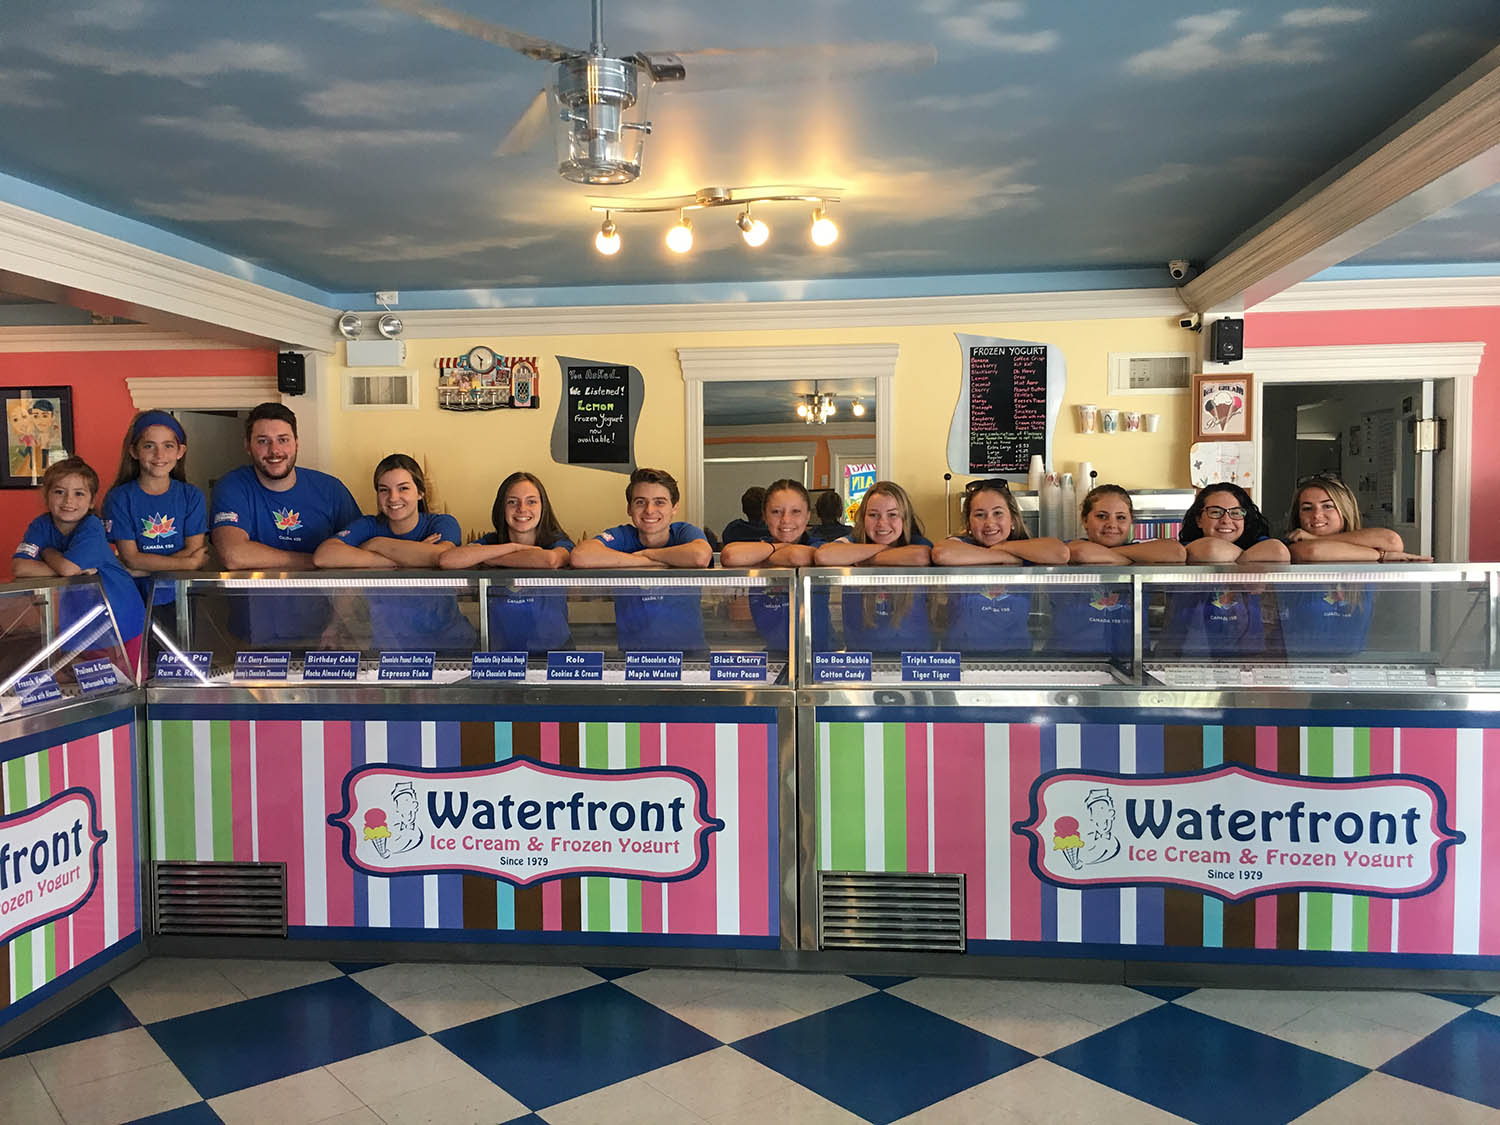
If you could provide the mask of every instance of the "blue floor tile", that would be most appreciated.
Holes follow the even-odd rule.
[[[139,1021],[111,989],[106,987],[83,1000],[1,1052],[0,1058],[14,1056],[74,1042],[139,1026]]]
[[[1475,1008],[1491,999],[1494,994],[1482,993],[1427,992],[1427,995],[1470,1008]]]
[[[870,1121],[884,1123],[900,1118],[1033,1059],[1032,1055],[884,992],[879,992],[733,1043],[734,1048]]]
[[[546,1107],[718,1047],[719,1041],[609,982],[589,987],[433,1034],[435,1039],[531,1109]]]
[[[173,1062],[204,1098],[210,1098],[419,1037],[423,1032],[348,977],[341,977],[149,1025],[148,1031]]]
[[[222,1125],[222,1120],[206,1102],[197,1102],[183,1107],[135,1120],[129,1125]]]
[[[1382,1072],[1496,1108],[1500,1108],[1500,1018],[1471,1009],[1378,1068]]]
[[[847,974],[853,979],[877,989],[887,989],[916,978],[909,976],[854,974]]]
[[[1366,1075],[1367,1069],[1168,1003],[1046,1056],[1052,1061],[1093,1080],[1191,1120],[1236,1125],[1259,1125],[1289,1121]]]
[[[504,1123],[504,1125],[547,1125],[544,1119],[533,1113],[529,1113],[524,1116],[512,1119]]]
[[[606,980],[613,980],[644,971],[638,967],[607,967],[587,966],[588,970],[592,972]]]
[[[331,965],[347,975],[370,969],[384,966],[387,962],[371,961],[366,962],[358,961],[331,961]]]
[[[1188,987],[1134,985],[1130,987],[1138,991],[1164,1001],[1169,1002],[1198,990]]]

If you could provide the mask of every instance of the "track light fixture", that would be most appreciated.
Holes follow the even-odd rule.
[[[337,330],[345,340],[356,340],[363,334],[363,320],[357,312],[347,311],[341,315],[336,323]]]
[[[855,398],[852,403],[851,410],[852,414],[856,417],[863,417],[866,412],[866,408],[859,398]]]
[[[814,204],[810,234],[813,244],[821,247],[830,245],[839,238],[838,226],[827,216],[826,205],[841,201],[837,189],[820,189],[797,187],[750,188],[708,187],[688,196],[637,199],[601,198],[590,200],[591,210],[604,213],[605,219],[595,239],[596,250],[608,256],[619,251],[620,237],[611,216],[613,212],[642,213],[679,212],[679,222],[666,234],[666,245],[674,254],[687,254],[694,245],[694,227],[687,215],[688,211],[733,206],[740,208],[735,223],[747,245],[759,248],[769,240],[769,226],[751,213],[751,204],[794,202]]]

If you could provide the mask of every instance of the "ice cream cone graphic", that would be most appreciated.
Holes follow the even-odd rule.
[[[387,826],[387,816],[383,809],[373,808],[366,811],[364,821],[363,838],[372,843],[381,858],[386,858],[388,853],[387,841],[392,834]]]
[[[1068,864],[1075,870],[1081,869],[1081,864],[1078,858],[1078,854],[1083,845],[1078,819],[1070,816],[1060,816],[1054,823],[1053,848],[1062,852]]]

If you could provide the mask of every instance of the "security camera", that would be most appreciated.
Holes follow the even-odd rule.
[[[1182,281],[1186,279],[1191,271],[1191,263],[1185,259],[1173,259],[1168,262],[1167,267],[1170,277],[1175,281]]]
[[[1178,317],[1178,323],[1180,328],[1193,331],[1201,331],[1202,327],[1201,314],[1194,312],[1187,312]]]

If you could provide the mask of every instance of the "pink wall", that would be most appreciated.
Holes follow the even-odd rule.
[[[275,375],[276,353],[272,349],[86,352],[0,354],[0,386],[69,386],[73,391],[75,453],[84,458],[99,474],[103,489],[111,484],[118,466],[125,428],[134,412],[125,380],[136,377]],[[38,490],[0,490],[0,546],[7,578],[9,559],[25,525],[43,510]]]
[[[1500,446],[1486,423],[1500,416],[1500,308],[1469,308],[1461,309],[1416,309],[1331,312],[1246,313],[1245,320],[1246,347],[1322,346],[1466,342],[1477,341],[1486,345],[1474,386],[1474,434],[1471,467],[1470,559],[1477,561],[1500,561]]]

